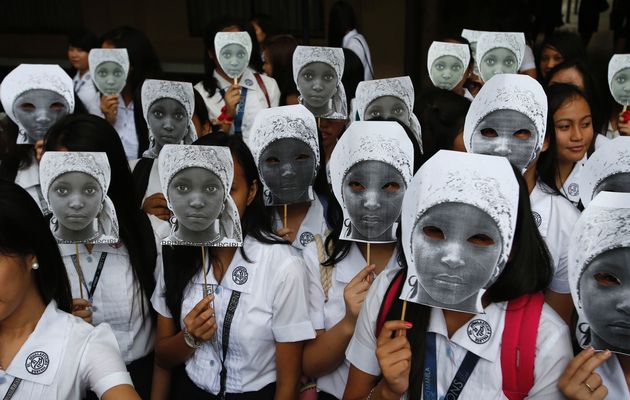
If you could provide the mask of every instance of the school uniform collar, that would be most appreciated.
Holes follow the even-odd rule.
[[[327,227],[324,215],[324,208],[317,194],[314,192],[314,199],[310,204],[309,208],[303,220],[292,244],[293,247],[302,250],[310,243],[315,240],[315,235],[322,234],[326,231]],[[279,213],[275,211],[276,226],[282,226],[282,220]]]
[[[81,256],[97,253],[101,253],[105,252],[109,254],[115,254],[126,255],[128,254],[124,245],[120,240],[117,244],[106,244],[100,243],[94,244],[94,246],[91,253],[89,252],[84,244],[79,244],[78,249]],[[69,256],[76,255],[77,246],[74,244],[63,243],[58,245],[62,256]]]
[[[580,171],[584,165],[587,160],[587,155],[585,154],[583,158],[578,162],[576,162],[571,172],[564,183],[562,189],[562,193],[567,197],[569,201],[576,204],[579,202],[580,198],[579,182],[578,180]]]
[[[27,189],[33,187],[40,185],[39,172],[39,165],[35,158],[34,153],[31,157],[31,164],[27,168],[23,168],[19,169],[15,179],[15,183],[23,188]]]
[[[543,237],[547,237],[549,229],[549,222],[551,214],[553,199],[553,194],[550,193],[551,189],[546,186],[542,181],[537,180],[536,184],[530,195],[530,199],[533,217],[540,232]]]
[[[359,272],[367,265],[367,262],[360,250],[356,242],[352,242],[350,250],[345,259],[335,267],[336,272],[335,275],[335,279],[340,282],[346,284],[350,282],[356,275]],[[396,247],[392,255],[384,269],[383,272],[400,267],[398,263],[398,251]]]
[[[355,29],[354,29],[346,33],[342,39],[343,46],[341,47],[345,47],[348,43],[353,37],[358,35],[358,31]]]
[[[254,71],[249,67],[247,67],[238,82],[239,86],[247,88],[249,90],[257,90],[258,85],[256,79],[254,75]],[[218,87],[222,89],[227,89],[233,84],[233,80],[227,80],[223,77],[215,70],[213,74],[214,78],[217,79]]]
[[[506,302],[500,303],[493,303],[486,307],[483,314],[476,314],[465,324],[454,333],[450,341],[482,358],[491,362],[495,362],[499,357],[505,318],[505,310],[507,306]],[[431,312],[429,325],[427,330],[443,336],[448,340],[448,333],[444,316],[442,310],[438,308],[432,308]]]
[[[79,70],[77,71],[73,79],[73,83],[82,82],[86,82],[90,80],[91,80],[91,75],[89,71],[87,71],[81,78]]]
[[[238,247],[231,262],[222,279],[220,285],[217,281],[211,269],[209,269],[206,278],[208,284],[215,286],[219,285],[225,288],[243,293],[252,293],[254,290],[254,276],[257,270],[256,262],[262,262],[262,244],[252,238],[245,236],[243,245],[246,249],[248,258],[253,261],[251,263],[244,259]],[[200,284],[204,284],[203,269],[193,277],[193,283]]]
[[[20,349],[6,371],[8,375],[38,384],[45,385],[51,385],[55,378],[63,357],[72,326],[69,320],[72,317],[58,309],[55,301],[51,300],[37,324],[35,329]]]

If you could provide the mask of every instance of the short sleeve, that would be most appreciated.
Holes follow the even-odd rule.
[[[80,373],[92,391],[100,398],[108,390],[119,385],[133,385],[129,374],[121,356],[116,339],[111,329],[107,323],[102,323],[95,327],[87,338],[87,343],[81,360],[79,366]]]
[[[164,268],[162,257],[160,256],[157,261],[156,270],[157,271],[156,284],[154,291],[151,297],[151,303],[155,311],[162,316],[168,318],[173,318],[171,313],[166,303],[165,295]]]
[[[306,280],[305,273],[306,268],[302,259],[294,256],[289,256],[288,259],[274,274],[276,281],[274,285],[275,290],[275,294],[273,298],[272,309],[273,313],[272,320],[272,331],[276,342],[296,342],[315,338],[315,332],[309,319],[305,284]]]
[[[321,281],[321,269],[319,259],[319,255],[316,242],[312,241],[302,251],[302,255],[306,266],[307,284],[307,288],[309,316],[314,329],[318,330],[325,329],[325,315],[324,310],[325,296]]]
[[[350,363],[360,370],[370,375],[377,376],[381,374],[380,368],[376,354],[376,345],[377,339],[375,335],[376,327],[376,323],[383,298],[385,294],[393,276],[385,271],[378,276],[370,288],[367,295],[366,299],[361,308],[357,321],[354,334],[346,351],[346,357]]]

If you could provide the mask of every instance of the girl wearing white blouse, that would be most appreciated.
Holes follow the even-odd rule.
[[[1,181],[0,187],[0,296],[0,394],[5,400],[34,399],[82,399],[88,389],[94,391],[103,400],[141,399],[133,388],[130,376],[120,355],[115,337],[107,323],[94,327],[69,313],[72,306],[70,287],[56,242],[36,204],[25,190],[12,183]]]
[[[221,135],[208,135],[198,140],[196,144],[228,146],[234,158],[234,178],[230,193],[238,209],[242,223],[244,240],[243,248],[225,247],[206,248],[207,284],[215,295],[205,296],[201,249],[197,247],[163,247],[163,267],[151,302],[159,315],[155,350],[157,363],[163,368],[172,368],[185,363],[185,374],[173,378],[172,398],[193,399],[214,399],[224,397],[230,399],[296,399],[301,368],[303,341],[314,338],[315,333],[308,317],[305,283],[305,268],[301,258],[294,256],[290,246],[272,233],[272,219],[263,202],[257,170],[252,156],[240,137]]]

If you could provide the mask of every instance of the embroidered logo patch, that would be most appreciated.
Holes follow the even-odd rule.
[[[249,79],[245,79],[244,83],[246,84],[244,85],[251,86],[253,85],[253,81],[252,80],[248,78]]]
[[[248,279],[248,274],[247,269],[243,266],[238,266],[233,270],[232,277],[233,281],[238,285],[242,285],[246,283]]]
[[[535,223],[537,227],[541,227],[540,226],[542,222],[542,218],[538,212],[534,211],[532,213]]]
[[[576,183],[571,183],[568,187],[568,194],[572,196],[576,196],[579,195],[579,185]]]
[[[310,232],[303,232],[300,236],[300,244],[303,246],[305,246],[310,243],[315,239],[314,235]]]
[[[49,365],[49,357],[45,352],[37,351],[30,354],[27,358],[25,363],[25,367],[27,371],[31,374],[35,375],[39,375],[46,371]]]
[[[468,336],[474,343],[478,344],[482,344],[487,342],[491,338],[492,332],[491,326],[486,321],[479,319],[475,319],[470,322],[467,328],[467,332]]]

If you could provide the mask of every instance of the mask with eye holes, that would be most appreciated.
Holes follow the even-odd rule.
[[[412,176],[413,156],[413,146],[402,127],[397,122],[369,121],[357,121],[351,125],[338,142],[331,156],[330,163],[331,180],[333,191],[343,210],[344,216],[344,227],[340,235],[340,239],[364,242],[384,243],[396,241],[396,232],[404,195]]]
[[[130,65],[128,54],[126,49],[92,49],[89,54],[88,58],[91,77],[97,89],[104,95],[108,96],[120,94],[125,87]]]
[[[247,32],[218,32],[215,36],[214,42],[216,55],[219,64],[221,68],[229,78],[236,79],[240,78],[248,67],[252,49],[252,44],[250,36]]]

